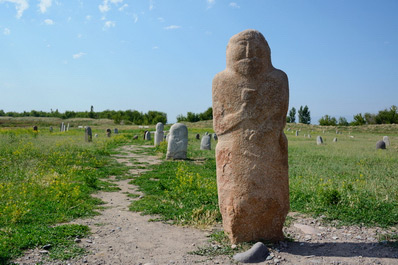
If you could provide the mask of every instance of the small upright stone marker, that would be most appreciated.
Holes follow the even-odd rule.
[[[295,136],[299,136],[299,132],[298,129],[295,133]]]
[[[323,138],[321,136],[317,136],[316,143],[317,141],[317,145],[322,145],[323,143]]]
[[[196,134],[196,136],[195,136],[197,140],[200,140],[200,134]]]
[[[311,138],[311,135],[309,133],[308,138]]]
[[[390,146],[390,140],[388,136],[384,136],[383,138],[383,142],[384,141],[386,146]]]
[[[34,126],[33,129],[33,131],[37,132],[38,131],[38,127],[36,126]]]
[[[333,142],[337,142],[338,141],[336,137],[333,139]]]
[[[218,138],[216,133],[213,134],[213,139],[216,141],[218,141]]]
[[[86,127],[85,132],[85,141],[88,142],[92,142],[92,132],[91,127],[87,126],[89,127]]]
[[[277,241],[283,239],[282,228],[289,209],[288,158],[287,139],[283,131],[286,125],[286,115],[288,110],[289,96],[288,77],[283,71],[276,69],[272,66],[269,46],[263,35],[255,30],[246,30],[233,36],[230,40],[227,47],[226,69],[215,76],[213,80],[212,90],[213,114],[213,126],[218,138],[218,143],[216,147],[216,163],[218,192],[220,211],[222,215],[224,230],[229,237],[232,244],[250,241]]]
[[[186,159],[187,157],[188,134],[188,130],[186,126],[186,125],[180,123],[176,123],[170,127],[170,134],[168,142],[168,147],[166,157],[166,159]]]
[[[159,144],[163,141],[164,135],[164,127],[163,123],[159,122],[156,126],[156,130],[154,138],[154,146],[156,146],[161,145]]]
[[[106,133],[107,137],[111,137],[111,129],[108,128],[106,131]]]
[[[211,150],[211,137],[206,131],[206,133],[202,138],[200,148],[202,150]]]
[[[145,138],[145,140],[150,141],[151,139],[151,135],[150,131],[146,131]]]
[[[119,133],[118,128],[114,128],[114,134],[118,134]]]
[[[52,134],[53,131],[53,127],[51,125],[49,129]]]
[[[381,140],[377,142],[376,145],[376,149],[386,149],[386,145],[384,141]]]

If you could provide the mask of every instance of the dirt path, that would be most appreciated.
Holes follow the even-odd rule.
[[[174,226],[158,222],[148,221],[154,216],[142,216],[138,213],[131,212],[128,208],[133,199],[129,198],[126,193],[133,193],[140,194],[135,186],[128,183],[131,179],[117,181],[111,177],[121,190],[117,192],[100,192],[94,196],[105,202],[104,209],[101,214],[92,218],[75,220],[73,223],[88,225],[92,233],[89,238],[83,238],[79,244],[90,252],[82,258],[65,262],[59,262],[49,261],[38,249],[29,251],[26,255],[13,262],[21,264],[71,264],[127,264],[131,265],[140,264],[192,264],[196,263],[203,264],[230,264],[229,257],[218,257],[213,260],[207,257],[189,254],[188,252],[196,250],[198,246],[204,246],[209,244],[206,232],[197,229]],[[120,149],[121,154],[114,156],[117,161],[126,165],[131,166],[141,163],[145,165],[161,163],[158,157],[138,154],[145,146],[124,146]],[[149,169],[129,169],[130,174],[134,177]]]
[[[158,222],[148,221],[154,216],[145,216],[129,211],[128,207],[133,199],[129,198],[126,193],[139,193],[134,185],[128,184],[129,180],[122,180],[118,181],[112,178],[121,190],[117,192],[101,192],[95,195],[106,203],[102,214],[89,219],[78,220],[73,223],[88,225],[93,233],[90,237],[82,239],[79,244],[88,250],[89,254],[76,260],[61,262],[48,261],[38,250],[29,251],[26,255],[15,261],[20,264],[69,264],[157,264],[235,264],[231,259],[225,256],[219,256],[212,258],[188,254],[189,251],[197,250],[199,246],[209,246],[207,232],[191,228],[178,227]],[[354,264],[362,265],[371,264],[398,264],[398,248],[393,248],[377,241],[377,235],[384,232],[377,228],[346,227],[337,228],[329,226],[322,226],[321,219],[313,219],[294,213],[289,213],[294,220],[289,227],[284,228],[285,235],[289,235],[295,242],[282,242],[271,250],[271,256],[269,260],[257,264],[345,264],[349,265]],[[158,157],[139,154],[143,146],[125,146],[120,149],[121,154],[115,156],[116,161],[133,167],[133,160],[143,165],[161,163]],[[130,169],[129,173],[134,177],[148,169]]]

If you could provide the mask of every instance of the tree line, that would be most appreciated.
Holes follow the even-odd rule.
[[[212,107],[209,107],[207,110],[202,113],[199,113],[187,112],[187,115],[185,116],[181,114],[176,117],[177,118],[177,122],[184,122],[182,121],[190,122],[194,122],[208,120],[212,120],[213,118],[213,112]]]
[[[335,125],[344,126],[350,126],[348,125],[355,126],[369,124],[398,124],[398,110],[397,106],[393,105],[388,109],[380,110],[377,114],[367,113],[359,113],[353,116],[353,121],[349,124],[344,117],[340,117],[338,120],[334,117],[327,115],[323,116],[319,121],[319,125],[332,126],[337,126]]]
[[[29,112],[26,111],[22,112],[5,112],[2,110],[0,110],[0,116],[19,117],[52,117],[64,119],[77,118],[107,119],[111,119],[117,124],[123,123],[128,124],[144,125],[157,124],[158,122],[167,123],[167,114],[163,112],[155,111],[149,111],[146,113],[140,112],[136,110],[121,110],[117,111],[113,110],[106,110],[99,112],[95,112],[93,106],[91,106],[90,111],[66,111],[63,113],[59,112],[57,108],[55,111],[51,110],[50,112],[40,111],[33,110]]]

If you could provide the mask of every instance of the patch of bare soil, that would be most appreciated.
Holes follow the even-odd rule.
[[[121,190],[117,192],[101,192],[95,195],[106,203],[104,209],[101,214],[90,219],[77,220],[73,223],[88,225],[92,232],[90,238],[83,238],[79,244],[87,250],[88,254],[78,259],[64,262],[52,261],[46,258],[46,254],[40,254],[38,249],[29,251],[15,262],[21,264],[146,264],[238,264],[227,256],[205,257],[187,253],[196,250],[200,247],[209,248],[208,235],[207,231],[150,221],[155,216],[145,216],[129,211],[128,207],[133,199],[129,198],[126,193],[140,194],[136,186],[129,184],[129,180],[114,180]],[[359,264],[363,265],[372,264],[398,264],[398,249],[390,246],[384,242],[378,242],[378,235],[388,232],[397,232],[393,229],[388,231],[378,228],[367,228],[354,226],[337,228],[331,225],[322,225],[322,218],[317,219],[309,218],[297,213],[289,213],[293,220],[289,226],[284,228],[284,233],[291,238],[294,242],[281,242],[270,249],[271,253],[267,260],[258,264],[336,264],[344,265]],[[116,160],[129,166],[133,166],[132,159],[138,165],[156,164],[161,162],[158,157],[139,154],[142,147],[136,146],[125,146],[121,148],[122,154],[115,156]],[[130,174],[134,177],[147,170],[141,166],[139,168],[130,170]]]

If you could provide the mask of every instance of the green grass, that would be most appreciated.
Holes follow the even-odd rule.
[[[89,234],[86,226],[55,226],[55,224],[94,214],[100,203],[89,195],[98,190],[116,190],[116,186],[105,179],[112,175],[120,179],[130,178],[127,172],[130,168],[111,161],[110,155],[119,153],[114,148],[122,144],[153,145],[153,141],[144,141],[142,137],[144,130],[118,126],[122,133],[111,138],[105,137],[103,128],[93,128],[93,133],[101,135],[90,143],[85,143],[82,129],[73,129],[65,133],[42,131],[34,134],[31,129],[0,129],[0,263],[6,263],[26,249],[51,244],[50,258],[67,259],[83,252],[73,242],[74,238]],[[343,127],[337,129],[344,134],[335,135],[336,128],[299,125],[291,125],[292,131],[286,132],[289,140],[289,170],[291,210],[316,216],[325,214],[327,221],[335,220],[340,224],[351,224],[388,227],[398,225],[398,126]],[[195,134],[213,133],[212,128],[197,127],[190,123],[189,132],[188,159],[184,161],[165,161],[160,165],[137,164],[133,167],[151,167],[153,171],[143,173],[132,180],[146,194],[143,198],[132,203],[131,209],[146,214],[158,214],[157,219],[184,225],[207,227],[222,222],[218,208],[214,150],[216,142],[212,140],[212,150],[200,150],[200,140],[195,140]],[[166,142],[160,146],[136,151],[141,154],[162,154],[164,159],[167,148]],[[375,144],[384,135],[389,135],[392,145],[386,150],[375,150]],[[231,252],[227,244],[223,245],[224,235],[217,234],[211,239],[220,242],[221,248],[216,251]],[[317,135],[323,135],[325,145],[317,146],[315,139]],[[396,242],[396,234],[390,234],[385,240]],[[295,137],[293,133],[295,129],[301,129],[301,136]],[[304,138],[303,134],[311,133],[312,138]],[[333,137],[338,137],[338,143],[332,143]],[[131,139],[138,134],[139,140]]]
[[[337,220],[339,224],[350,224],[387,227],[398,225],[398,127],[394,125],[384,129],[362,127],[362,131],[356,127],[346,127],[338,128],[298,125],[292,125],[293,130],[286,132],[289,142],[289,172],[291,211],[306,213],[314,216],[325,215],[327,221]],[[135,211],[141,211],[145,214],[160,214],[162,220],[172,220],[177,223],[186,224],[204,224],[211,225],[210,219],[215,223],[220,222],[220,216],[213,211],[211,215],[216,218],[208,218],[209,213],[202,216],[204,209],[217,211],[216,181],[214,151],[216,141],[212,140],[212,151],[200,150],[200,140],[195,139],[196,132],[203,135],[205,131],[214,132],[209,128],[189,128],[188,160],[183,162],[169,161],[164,161],[162,165],[154,166],[152,172],[145,173],[133,181],[147,195],[139,201],[133,202],[131,209]],[[375,150],[375,143],[384,135],[389,135],[393,145],[386,150]],[[192,184],[189,188],[183,187],[187,191],[180,195],[180,186],[188,180],[194,183],[199,179],[207,181],[208,187],[204,189],[201,185]],[[325,144],[320,146],[316,145],[316,135],[320,135],[324,138]],[[164,154],[168,147],[164,144],[154,149]],[[299,137],[294,136],[294,129],[302,129]],[[313,138],[304,138],[302,134],[310,134]],[[331,142],[334,137],[338,137],[338,143]],[[336,135],[336,129],[344,133]],[[158,178],[158,182],[148,180]]]
[[[94,215],[96,210],[101,202],[89,195],[97,190],[115,190],[115,185],[105,181],[109,175],[125,174],[126,169],[111,161],[110,156],[111,149],[129,140],[122,135],[110,138],[95,139],[93,143],[84,143],[84,133],[79,130],[73,130],[64,133],[34,132],[28,129],[0,129],[0,265],[21,254],[24,249],[51,244],[50,257],[68,259],[83,252],[73,242],[74,238],[86,235],[89,231],[86,226],[69,225],[53,226],[58,223],[67,222],[75,218],[90,216]]]
[[[328,220],[338,220],[342,224],[354,224],[372,226],[393,226],[398,224],[398,153],[396,147],[392,146],[386,150],[375,150],[375,143],[380,139],[380,135],[372,135],[367,133],[355,134],[355,138],[351,138],[347,135],[339,135],[328,133],[317,133],[327,139],[324,145],[316,146],[315,139],[316,133],[312,139],[301,137],[289,136],[289,171],[291,210],[318,215],[326,215]],[[332,143],[333,137],[339,137],[338,142]]]

